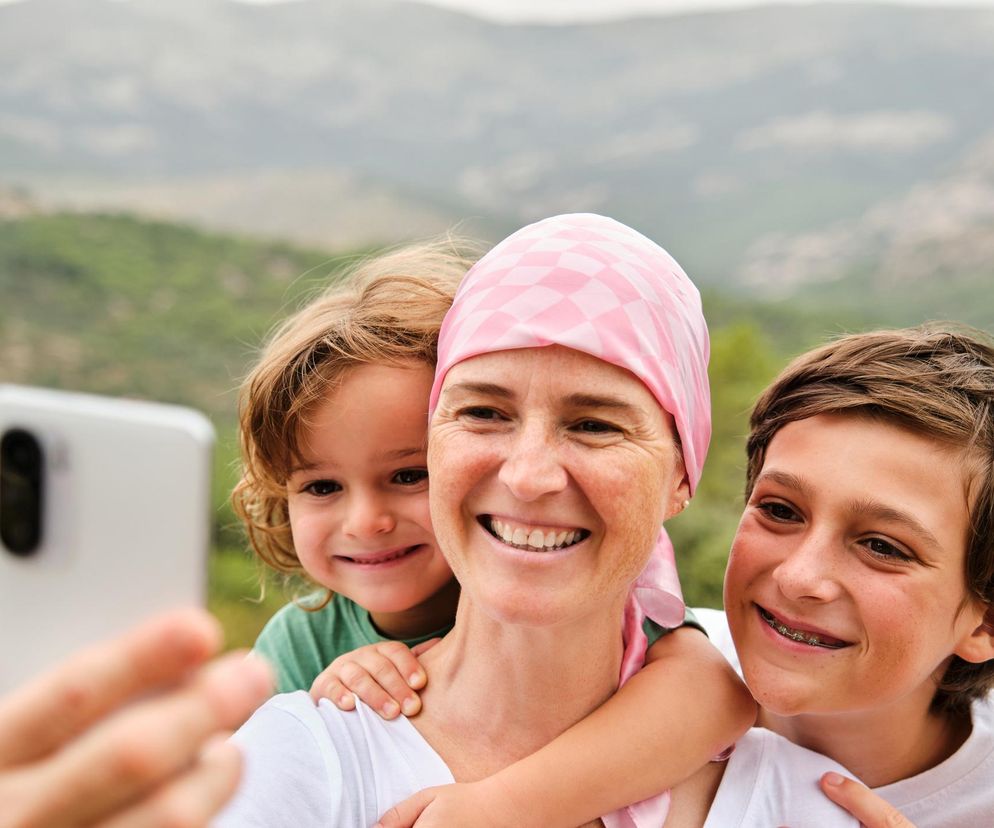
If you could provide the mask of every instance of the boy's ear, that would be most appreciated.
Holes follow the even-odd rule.
[[[980,606],[982,614],[977,625],[960,643],[955,652],[960,658],[972,663],[980,663],[994,659],[994,606],[985,603]]]

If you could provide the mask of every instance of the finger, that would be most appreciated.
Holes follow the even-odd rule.
[[[355,695],[346,687],[330,672],[331,668],[327,668],[324,672],[317,677],[311,687],[309,692],[315,703],[323,699],[328,699],[340,709],[348,711],[355,709]]]
[[[409,683],[412,677],[418,676],[417,680],[422,684],[426,680],[417,661],[405,645],[397,643],[396,646],[384,645],[376,660],[370,660],[366,667],[373,678],[394,702],[398,704],[405,715],[412,716],[419,712],[421,708],[420,699]],[[404,673],[398,666],[398,660],[403,665]]]
[[[411,652],[414,656],[419,657],[432,648],[442,640],[440,637],[436,637],[421,643],[411,648]]]
[[[424,810],[435,798],[435,788],[428,788],[418,792],[407,799],[389,809],[374,826],[374,828],[411,828]]]
[[[164,785],[152,796],[139,802],[122,813],[101,824],[99,828],[172,828],[176,826],[198,827],[207,825],[234,793],[237,788],[242,764],[240,752],[233,743],[218,744],[208,751],[193,768]]]
[[[235,653],[217,661],[182,688],[132,706],[93,730],[37,769],[38,789],[49,793],[44,802],[39,804],[39,824],[59,824],[70,816],[74,824],[88,824],[149,793],[172,776],[185,770],[196,760],[204,745],[216,732],[235,728],[267,697],[271,689],[271,672],[261,660]]]
[[[379,714],[384,719],[394,719],[401,711],[401,707],[380,685],[365,668],[354,662],[345,662],[339,670],[339,678],[345,686],[368,706]]]
[[[128,700],[154,689],[177,682],[217,651],[221,642],[220,626],[204,611],[191,609],[169,613],[145,623],[116,639],[98,644],[76,654],[60,667],[26,685],[0,701],[0,767],[24,763],[47,755],[82,732],[96,721]]]
[[[379,651],[392,663],[398,674],[409,688],[420,689],[426,684],[427,678],[424,670],[412,650],[400,642],[388,642],[378,647]],[[402,699],[395,697],[398,702]],[[389,689],[384,684],[384,689]]]
[[[846,810],[856,818],[867,828],[916,828],[913,824],[891,804],[860,783],[833,772],[828,772],[821,777],[820,784],[822,791],[834,802]]]

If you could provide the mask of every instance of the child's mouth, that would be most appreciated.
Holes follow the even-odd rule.
[[[391,549],[359,557],[352,557],[341,555],[334,556],[336,559],[361,566],[372,566],[379,565],[395,561],[405,557],[423,548],[425,544],[416,544],[416,545]]]
[[[481,515],[478,520],[485,530],[503,543],[516,548],[531,551],[556,551],[576,544],[588,538],[591,531],[581,528],[572,528],[545,526],[537,526],[517,523],[504,518],[497,518],[490,515]]]

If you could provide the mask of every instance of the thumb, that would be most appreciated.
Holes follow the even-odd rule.
[[[862,784],[832,771],[821,776],[820,787],[827,797],[846,810],[867,828],[915,828],[912,822],[892,805]]]
[[[423,811],[434,799],[436,794],[434,788],[428,788],[420,791],[389,809],[372,828],[412,828]]]

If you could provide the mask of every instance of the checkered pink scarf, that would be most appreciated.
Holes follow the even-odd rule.
[[[556,344],[584,352],[626,369],[640,378],[675,421],[692,492],[700,478],[711,433],[710,398],[707,371],[709,340],[698,291],[674,259],[651,240],[615,220],[588,213],[556,216],[522,228],[492,249],[466,275],[441,328],[437,366],[429,410],[434,412],[446,373],[454,364],[483,353]],[[621,677],[622,683],[642,667],[647,642],[641,626],[646,615],[664,627],[678,627],[684,619],[684,606],[671,542],[663,529],[649,561],[633,588],[623,621],[626,645]],[[668,794],[605,817],[607,827],[662,825],[668,805]]]

